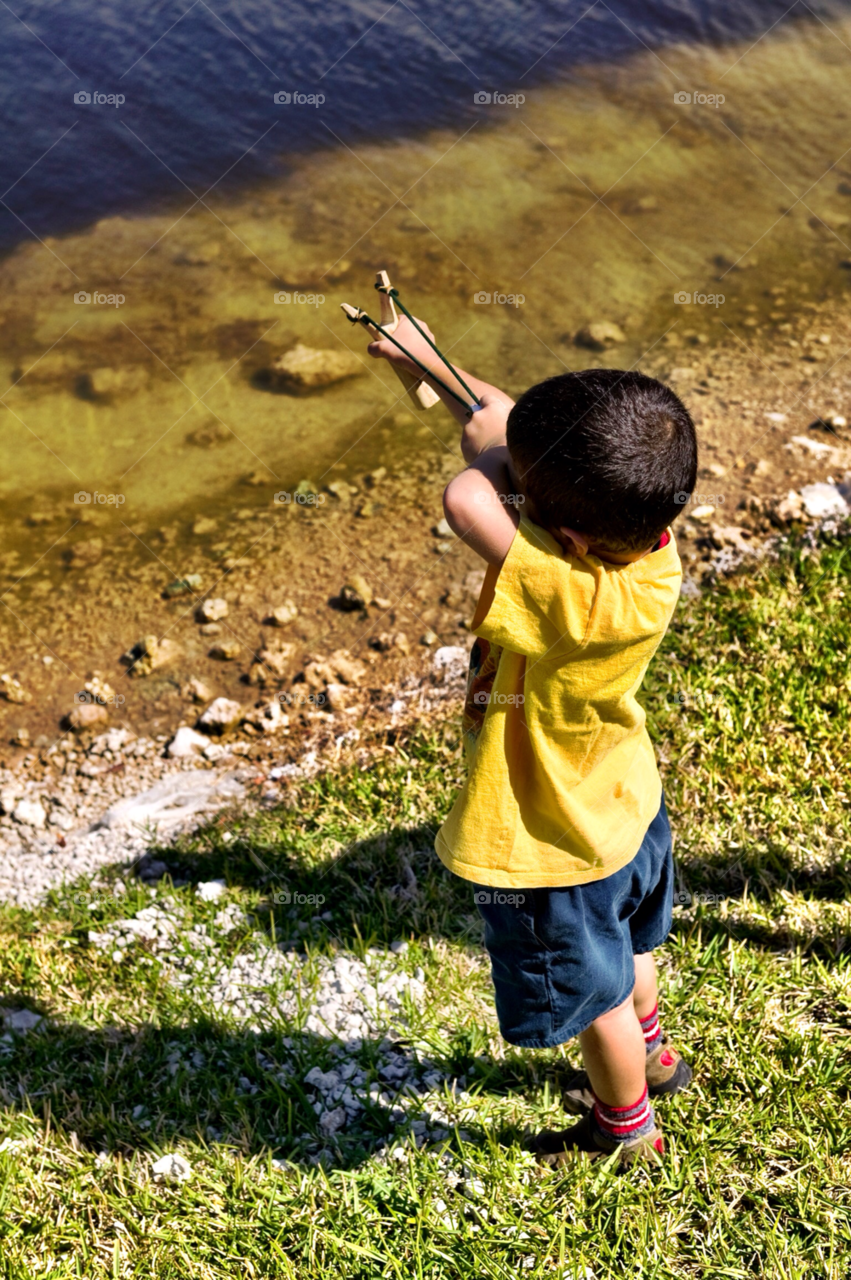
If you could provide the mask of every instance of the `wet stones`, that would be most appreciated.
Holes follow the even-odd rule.
[[[258,383],[265,389],[296,394],[317,390],[351,377],[360,375],[365,371],[363,362],[352,353],[345,351],[310,348],[299,342],[293,349],[277,357],[258,377]]]
[[[32,701],[32,696],[20,683],[15,677],[8,673],[4,673],[0,678],[0,695],[7,701],[14,704],[24,704]]]
[[[180,652],[179,646],[168,638],[161,640],[154,634],[145,635],[120,657],[122,664],[127,666],[129,675],[139,678],[143,678],[172,661]]]
[[[618,325],[609,321],[595,321],[580,329],[574,337],[574,344],[598,352],[603,351],[626,342],[626,336]]]
[[[224,697],[219,697],[214,700],[203,714],[198,719],[198,727],[208,734],[221,734],[225,733],[234,727],[242,717],[243,709],[242,704]]]
[[[284,603],[274,608],[263,621],[265,625],[277,627],[285,627],[294,621],[298,614],[297,606],[290,600],[286,600]]]
[[[238,641],[230,639],[218,642],[211,647],[208,653],[208,657],[221,661],[233,661],[241,654],[241,646]]]
[[[295,645],[288,643],[284,643],[276,646],[260,649],[256,654],[247,676],[248,683],[255,686],[262,686],[282,680],[286,677],[293,656],[295,652]]]
[[[86,733],[108,723],[108,715],[106,707],[101,703],[94,701],[81,703],[75,706],[67,718],[67,722],[72,731],[78,734]]]
[[[103,551],[103,541],[100,537],[78,542],[67,552],[67,564],[70,569],[84,569],[95,565],[100,561]]]
[[[211,598],[203,601],[196,611],[196,620],[201,623],[215,623],[228,616],[229,608],[227,602],[222,598]]]

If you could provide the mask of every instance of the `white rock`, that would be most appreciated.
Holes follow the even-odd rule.
[[[239,721],[243,713],[243,707],[239,702],[223,697],[219,697],[214,700],[207,709],[199,718],[198,724],[208,733],[221,733],[225,732]]]
[[[192,1167],[184,1157],[176,1153],[169,1153],[153,1164],[152,1171],[157,1179],[178,1182],[186,1181],[192,1177]]]
[[[168,758],[181,758],[201,754],[209,744],[209,740],[188,726],[179,727],[167,750]]]
[[[43,1022],[43,1016],[26,1009],[5,1011],[1,1015],[5,1026],[12,1031],[26,1032],[33,1029]]]
[[[14,820],[23,825],[39,829],[45,827],[46,817],[46,812],[44,808],[39,802],[22,799],[17,802],[12,813]]]
[[[837,451],[833,445],[804,436],[792,436],[788,448],[792,445],[797,445],[816,456],[817,458],[826,459],[835,455]]]
[[[244,794],[244,788],[232,774],[218,775],[212,771],[200,770],[166,776],[146,792],[120,800],[104,814],[98,825],[114,830],[144,828],[150,825],[161,828],[177,826],[239,798]]]
[[[820,482],[803,486],[801,490],[801,497],[807,514],[814,518],[824,518],[832,516],[847,516],[849,512],[848,504],[837,487],[832,484]]]
[[[251,711],[245,718],[246,722],[264,733],[276,732],[282,728],[287,727],[289,723],[289,717],[283,712],[280,702],[273,700]]]
[[[469,662],[469,656],[466,649],[460,646],[442,646],[435,651],[432,661],[433,669],[438,672],[445,672],[446,679],[454,679],[466,674]]]
[[[221,897],[227,890],[227,886],[225,880],[213,880],[206,882],[202,882],[197,885],[196,892],[197,897],[204,901],[214,901]]]
[[[196,616],[200,622],[207,623],[216,622],[227,617],[229,611],[227,602],[222,598],[211,598],[203,601],[198,608]]]
[[[403,940],[396,940],[390,944],[390,951],[395,954],[404,954],[408,949],[408,942]]]
[[[707,521],[715,512],[715,507],[710,505],[700,505],[692,509],[689,514],[691,519],[701,522]]]
[[[0,813],[11,815],[20,796],[20,790],[12,787],[3,787],[0,791]]]
[[[332,1134],[344,1127],[347,1119],[345,1108],[341,1106],[329,1111],[325,1111],[321,1117],[319,1123],[319,1127],[327,1134]]]

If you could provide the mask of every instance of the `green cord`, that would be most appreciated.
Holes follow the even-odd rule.
[[[410,359],[429,377],[439,385],[471,414],[480,408],[472,392],[473,404],[468,404],[437,375],[411,353],[382,326],[374,320],[366,313],[362,311],[357,318],[360,322],[369,324],[401,350]]]
[[[471,397],[474,404],[478,404],[477,397],[448,359],[440,350],[435,343],[421,327],[415,318],[400,300],[398,291],[394,286],[388,289],[377,283],[374,286],[377,291],[384,293],[394,300],[400,311],[409,319],[416,329]]]

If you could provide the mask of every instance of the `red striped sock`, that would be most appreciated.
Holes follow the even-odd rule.
[[[593,1124],[599,1135],[608,1143],[620,1143],[630,1141],[651,1132],[655,1125],[654,1112],[649,1100],[646,1084],[640,1097],[635,1104],[624,1107],[616,1107],[603,1103],[596,1095],[593,1110]]]
[[[653,1052],[662,1040],[662,1033],[659,1021],[657,1003],[645,1018],[639,1019],[643,1034],[647,1054]]]

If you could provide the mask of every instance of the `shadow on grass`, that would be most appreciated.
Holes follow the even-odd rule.
[[[334,1042],[306,1032],[228,1030],[206,1018],[189,1025],[144,1025],[132,1030],[113,1028],[95,1031],[45,1020],[37,1029],[15,1037],[11,1050],[0,1056],[0,1098],[7,1107],[36,1114],[82,1149],[126,1154],[148,1150],[153,1157],[180,1142],[191,1142],[249,1157],[265,1154],[290,1163],[314,1164],[323,1159],[340,1168],[354,1168],[386,1143],[395,1146],[411,1135],[410,1120],[418,1121],[430,1143],[453,1142],[460,1130],[467,1141],[497,1140],[509,1144],[521,1136],[510,1127],[488,1135],[468,1121],[454,1123],[443,1114],[463,1105],[454,1099],[455,1073],[465,1072],[469,1091],[504,1094],[514,1087],[539,1085],[538,1074],[522,1061],[494,1064],[468,1054],[460,1042],[444,1064],[429,1063],[445,1077],[427,1099],[415,1073],[424,1071],[403,1041],[366,1040],[335,1055]],[[349,1049],[368,1078],[357,1090],[364,1108],[339,1131],[330,1133],[313,1107],[318,1095],[304,1080],[311,1068],[338,1070],[352,1060]],[[405,1081],[389,1084],[381,1072],[388,1053],[409,1072],[407,1118],[399,1118],[400,1101],[406,1097]],[[369,1099],[369,1084],[379,1085],[384,1101]],[[435,1119],[429,1110],[439,1106],[442,1114]]]

